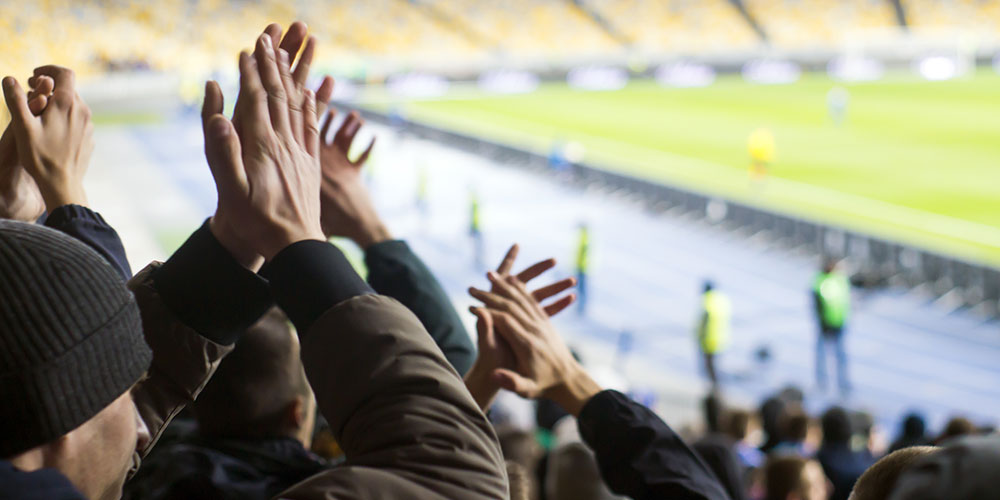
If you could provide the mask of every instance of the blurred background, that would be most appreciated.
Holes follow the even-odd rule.
[[[698,426],[702,397],[710,390],[696,338],[706,280],[730,300],[728,339],[715,355],[719,389],[731,403],[750,406],[791,385],[812,414],[838,403],[870,413],[885,434],[893,434],[902,415],[919,410],[936,429],[958,414],[985,428],[995,426],[1000,406],[1000,1],[972,0],[328,0],[4,1],[0,2],[0,28],[5,34],[1,71],[25,81],[35,66],[52,63],[72,67],[99,126],[88,185],[91,201],[121,233],[134,268],[169,255],[215,208],[215,191],[203,155],[198,111],[206,79],[221,81],[230,107],[236,96],[236,57],[271,22],[305,21],[320,43],[314,72],[334,75],[338,108],[361,110],[368,122],[356,147],[379,137],[365,176],[393,235],[407,239],[441,279],[460,311],[473,302],[465,294],[515,241],[522,245],[522,265],[553,255],[561,261],[556,274],[586,276],[586,305],[564,313],[556,323],[605,385],[630,391],[673,422]],[[825,262],[838,261],[853,286],[844,340],[849,388],[816,380],[818,326],[812,296],[817,273]],[[359,250],[338,241],[359,263]]]

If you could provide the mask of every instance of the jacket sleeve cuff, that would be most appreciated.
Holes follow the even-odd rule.
[[[238,263],[210,232],[207,220],[157,271],[153,277],[154,287],[169,310],[186,325],[213,342],[224,345],[232,344],[270,308],[273,303],[266,281]]]
[[[371,262],[380,260],[405,258],[412,254],[412,251],[404,240],[389,240],[374,244],[365,249],[365,264],[372,268]]]
[[[126,281],[132,277],[132,272],[126,256],[125,250],[117,233],[99,214],[85,207],[78,205],[70,204],[58,207],[49,214],[45,214],[39,219],[46,226],[60,231],[86,244],[105,258]]]
[[[270,282],[271,292],[278,304],[288,316],[300,334],[305,334],[311,325],[330,308],[343,301],[356,296],[375,293],[371,287],[361,279],[341,251],[330,243],[316,240],[304,240],[286,247],[261,269],[260,274]]]

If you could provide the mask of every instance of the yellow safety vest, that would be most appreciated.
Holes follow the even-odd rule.
[[[719,292],[712,290],[704,293],[703,300],[704,317],[700,326],[699,339],[702,350],[707,353],[712,354],[719,352],[728,345],[731,313],[731,307],[729,299]]]

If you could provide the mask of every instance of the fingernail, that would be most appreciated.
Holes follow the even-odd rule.
[[[4,88],[9,89],[13,88],[13,77],[8,76],[3,78],[2,84]]]
[[[261,36],[263,44],[265,48],[270,49],[272,48],[272,42],[270,36],[266,34],[262,34]]]
[[[492,271],[488,271],[487,276],[489,279],[494,280],[498,279],[499,276],[498,276],[496,272]]]

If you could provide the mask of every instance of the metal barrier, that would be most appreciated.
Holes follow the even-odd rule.
[[[672,212],[753,236],[762,236],[782,247],[824,258],[846,258],[853,269],[852,280],[856,285],[869,288],[890,287],[917,289],[954,307],[968,307],[985,316],[1000,317],[1000,270],[942,255],[919,248],[870,236],[843,228],[826,225],[672,186],[652,182],[586,164],[574,164],[564,171],[554,171],[545,156],[488,140],[464,135],[425,124],[406,121],[370,110],[358,109],[365,118],[385,124],[405,126],[405,132],[414,136],[439,142],[510,165],[535,171],[541,174],[559,176],[561,181],[585,187],[600,187],[612,192],[621,191],[637,197],[654,210]],[[344,107],[358,107],[352,103]]]

